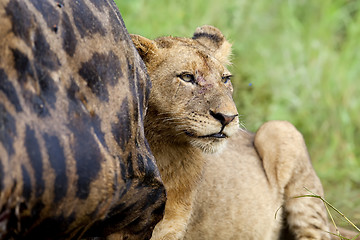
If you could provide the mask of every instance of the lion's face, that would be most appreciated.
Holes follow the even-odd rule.
[[[188,143],[207,152],[217,151],[227,138],[234,134],[238,128],[237,110],[232,98],[233,89],[230,80],[231,74],[224,65],[224,56],[218,57],[218,53],[213,51],[206,45],[202,44],[201,39],[194,39],[165,37],[152,41],[139,36],[132,36],[133,40],[145,62],[153,85],[150,97],[148,111],[145,120],[145,127],[149,140],[156,135],[160,135],[163,140],[176,143]],[[142,47],[148,46],[147,50],[138,47],[140,42]],[[221,33],[215,28],[217,34]]]

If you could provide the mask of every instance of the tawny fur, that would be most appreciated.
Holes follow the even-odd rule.
[[[132,35],[132,40],[146,64],[153,86],[145,119],[145,133],[157,162],[168,196],[164,218],[155,228],[152,239],[266,239],[279,239],[282,227],[288,226],[297,240],[329,239],[326,210],[319,199],[309,198],[292,198],[306,193],[305,187],[322,196],[322,186],[312,167],[302,136],[292,125],[286,122],[276,121],[264,124],[255,135],[239,129],[239,125],[236,108],[232,98],[232,87],[230,82],[226,80],[230,74],[225,65],[229,63],[230,45],[218,29],[211,26],[204,26],[197,29],[192,39],[186,38],[164,37],[153,41],[137,35]],[[219,114],[223,116],[232,116],[225,126]],[[220,138],[214,133],[224,133],[226,137]]]

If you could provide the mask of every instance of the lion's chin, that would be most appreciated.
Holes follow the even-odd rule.
[[[205,138],[207,139],[192,139],[190,142],[190,144],[196,148],[198,148],[204,152],[205,153],[211,153],[209,154],[221,152],[222,150],[226,144],[227,140],[224,138],[217,138],[211,139]]]

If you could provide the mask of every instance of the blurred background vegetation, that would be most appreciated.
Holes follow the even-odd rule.
[[[235,89],[234,96],[241,119],[248,130],[255,131],[263,122],[274,119],[290,121],[303,133],[315,168],[324,185],[326,199],[335,206],[359,226],[360,222],[360,50],[360,0],[256,0],[180,0],[176,1],[162,0],[116,0],[129,32],[139,34],[151,38],[167,35],[191,37],[196,27],[206,24],[214,25],[219,28],[233,45],[233,64],[230,68],[234,76],[232,81]]]

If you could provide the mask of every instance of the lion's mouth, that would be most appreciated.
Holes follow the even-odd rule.
[[[199,136],[199,138],[225,138],[228,136],[225,134],[220,132],[218,133],[212,134],[203,136]]]
[[[189,136],[191,137],[204,138],[219,138],[219,139],[223,138],[227,138],[228,136],[222,132],[212,134],[201,136],[195,136],[195,135],[191,133],[186,131],[185,133]]]

